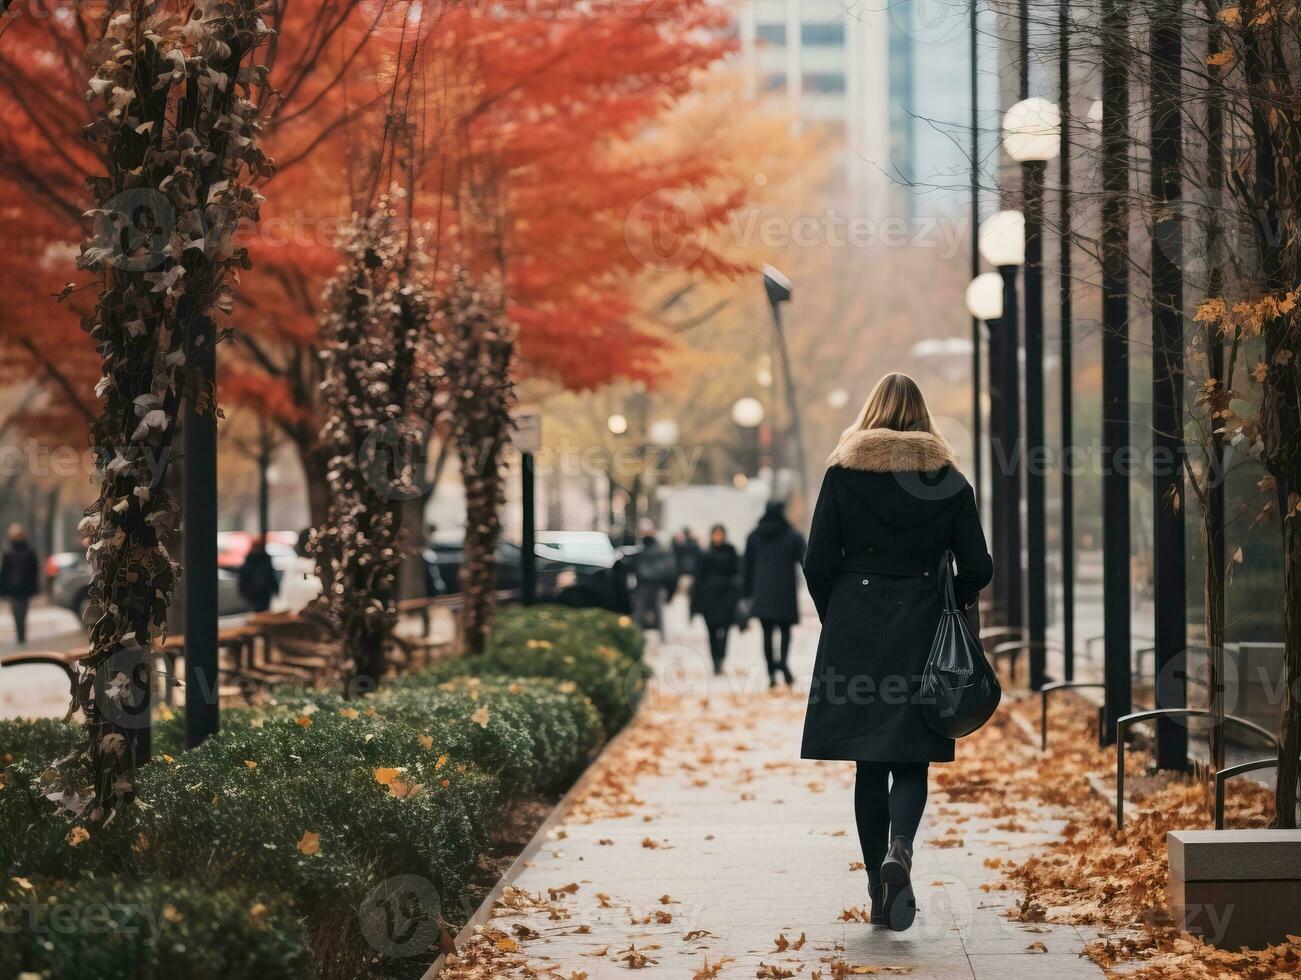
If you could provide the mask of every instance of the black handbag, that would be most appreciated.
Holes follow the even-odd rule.
[[[928,659],[922,673],[919,701],[925,722],[930,729],[943,737],[957,739],[977,731],[993,716],[1001,700],[1001,687],[994,671],[985,656],[981,642],[957,604],[953,578],[953,554],[946,551],[941,561],[937,583],[944,606]]]

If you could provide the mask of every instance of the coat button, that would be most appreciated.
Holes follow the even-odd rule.
[[[924,577],[929,577],[929,571],[925,571],[927,572],[924,572]]]
[[[867,579],[863,579],[862,582],[863,585],[867,585],[869,584],[869,580]]]

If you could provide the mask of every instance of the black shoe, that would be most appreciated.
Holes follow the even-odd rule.
[[[873,887],[869,885],[870,913],[870,924],[874,926],[884,926],[889,924],[885,914],[883,895],[883,890],[881,886]]]
[[[906,838],[896,836],[881,867],[881,877],[883,889],[883,913],[889,927],[895,931],[904,931],[912,926],[916,913],[916,905],[911,882],[912,848]]]

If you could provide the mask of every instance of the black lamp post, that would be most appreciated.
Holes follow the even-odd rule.
[[[1061,115],[1059,142],[1059,349],[1060,422],[1062,451],[1060,474],[1060,522],[1063,610],[1062,628],[1064,681],[1074,681],[1075,608],[1074,501],[1071,459],[1073,444],[1073,314],[1071,258],[1072,236],[1072,205],[1070,167],[1070,33],[1069,0],[1059,0],[1058,20],[1059,62],[1059,107]]]
[[[1059,153],[1060,115],[1058,107],[1041,98],[1026,98],[1012,106],[1003,117],[1003,144],[1010,157],[1022,165],[1022,193],[1025,227],[1025,315],[1026,481],[1027,518],[1026,537],[1028,594],[1027,623],[1030,689],[1039,691],[1046,682],[1047,576],[1046,559],[1046,476],[1047,460],[1045,431],[1043,289],[1043,200],[1046,163]]]
[[[1129,0],[1103,0],[1101,8],[1101,42],[1112,55],[1102,60],[1102,190],[1100,255],[1102,296],[1102,485],[1104,621],[1104,709],[1102,739],[1107,745],[1115,741],[1117,720],[1132,711],[1130,514],[1129,495],[1130,437],[1128,309],[1130,154],[1128,60],[1124,53],[1129,42]]]
[[[1019,302],[1017,292],[1017,270],[1025,260],[1025,221],[1020,211],[1000,211],[981,223],[980,230],[980,250],[983,258],[997,269],[1003,284],[1002,314],[995,327],[991,324],[991,356],[996,348],[1000,358],[997,364],[991,363],[991,400],[996,389],[999,408],[997,418],[991,420],[991,491],[1002,506],[1002,527],[995,532],[996,575],[1001,576],[1004,584],[999,597],[1003,605],[1003,625],[1018,629],[1024,623],[1021,518],[1021,469],[1024,456],[1020,442],[1020,377]]]
[[[212,405],[202,412],[194,399],[187,399],[184,421],[185,440],[183,510],[185,530],[183,543],[186,581],[185,596],[185,667],[186,745],[193,749],[219,728],[217,564],[217,419]],[[187,344],[187,361],[205,380],[216,377],[215,332],[211,319],[199,316],[191,323]]]
[[[976,423],[973,429],[973,455],[978,461],[982,452],[980,420],[981,416],[980,345],[982,333],[989,332],[991,361],[1001,355],[1001,349],[996,349],[995,340],[999,331],[998,321],[1002,317],[1004,286],[1002,277],[997,273],[983,273],[973,277],[966,290],[965,296],[966,306],[976,327],[973,336],[973,415]],[[1001,496],[996,487],[991,499],[994,505],[996,546],[998,534],[1003,532],[1003,512],[1000,504]],[[996,420],[1002,409],[1001,401],[996,406],[993,401],[994,387],[993,383],[994,371],[991,369],[991,431],[998,424]],[[1001,608],[1001,574],[996,574],[993,600],[996,611]],[[979,490],[977,485],[977,506],[979,510]]]
[[[1154,474],[1153,479],[1155,599],[1154,635],[1155,699],[1156,708],[1186,708],[1186,558],[1183,497],[1183,267],[1182,230],[1176,210],[1181,194],[1182,7],[1176,0],[1162,0],[1154,5],[1150,23],[1152,191],[1158,207],[1152,242],[1151,274],[1152,294]],[[1184,770],[1187,766],[1187,729],[1178,719],[1162,718],[1157,721],[1156,762],[1159,769]]]
[[[781,305],[790,301],[792,294],[791,281],[772,265],[764,265],[763,270],[763,282],[772,317],[783,374],[789,417],[789,431],[795,451],[795,465],[802,497],[807,500],[807,470],[801,423],[792,367],[781,318]]]
[[[971,0],[969,9],[970,141],[970,197],[972,242],[971,247],[971,277],[974,282],[980,275],[979,235],[978,229],[980,218],[978,84],[978,0]],[[972,311],[971,322],[972,356],[972,422],[973,484],[977,513],[982,513],[983,493],[982,454],[982,407],[981,348],[982,318],[987,322],[993,317],[981,317]]]

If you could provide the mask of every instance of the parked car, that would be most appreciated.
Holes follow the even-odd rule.
[[[445,589],[444,595],[460,593],[460,570],[464,559],[463,540],[442,539],[436,541],[424,550],[425,560],[436,564]],[[564,588],[574,585],[575,577],[573,568],[565,563],[540,554],[537,563],[537,593],[540,598],[555,599]],[[496,551],[497,575],[497,587],[501,590],[518,590],[522,583],[522,557],[520,545],[501,540]]]
[[[91,568],[83,556],[78,556],[78,560],[61,568],[56,575],[51,588],[51,599],[55,604],[71,610],[84,622],[84,613],[89,600],[89,588],[91,580]],[[236,573],[230,569],[218,568],[218,615],[222,617],[240,615],[251,611],[250,605],[239,595]]]
[[[59,572],[75,564],[79,561],[84,561],[84,552],[67,551],[63,552],[54,552],[47,556],[44,565],[44,570],[46,590],[51,591]]]

